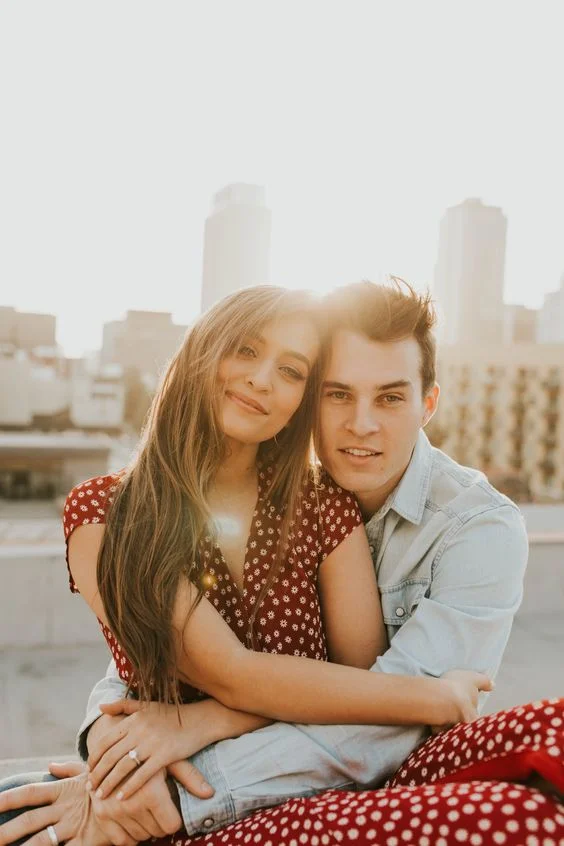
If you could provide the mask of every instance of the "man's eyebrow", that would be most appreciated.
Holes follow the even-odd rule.
[[[351,387],[347,384],[335,381],[323,381],[323,388],[333,388],[341,390],[351,390]]]
[[[297,351],[287,349],[282,351],[282,355],[287,355],[295,358],[301,361],[309,368],[311,368],[311,363],[307,356]],[[266,342],[265,339],[261,336],[257,334],[256,340],[265,346]]]
[[[375,392],[380,392],[405,387],[413,387],[411,380],[396,380],[396,381],[373,387]],[[350,385],[336,381],[323,381],[323,388],[332,388],[351,391],[352,389]]]
[[[388,383],[375,387],[378,392],[404,387],[413,387],[412,381],[403,379],[404,380],[397,380],[393,382]]]

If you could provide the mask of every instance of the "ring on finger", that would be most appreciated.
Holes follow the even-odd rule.
[[[53,846],[59,846],[59,839],[53,825],[48,825],[46,829],[47,834],[52,845]]]
[[[134,748],[128,752],[128,755],[130,759],[132,759],[135,763],[137,767],[141,766],[142,763],[140,759],[136,748]]]

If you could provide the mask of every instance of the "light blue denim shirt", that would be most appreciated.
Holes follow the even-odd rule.
[[[378,578],[390,647],[371,670],[391,673],[438,676],[452,668],[478,669],[494,676],[499,667],[510,632],[513,617],[520,604],[528,548],[523,519],[513,503],[494,489],[480,472],[460,466],[441,451],[432,447],[422,431],[404,476],[383,507],[365,524]],[[392,774],[425,735],[424,727],[352,726],[319,726],[276,723],[264,729],[208,747],[190,759],[216,789],[214,797],[198,801],[179,786],[182,814],[189,835],[222,827],[262,807],[278,804],[293,796],[309,795],[329,788],[379,785]],[[111,663],[107,675],[92,689],[86,717],[79,734],[79,751],[85,755],[84,732],[100,714],[98,704],[123,697],[125,688]]]

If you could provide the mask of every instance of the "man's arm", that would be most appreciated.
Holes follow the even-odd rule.
[[[508,505],[484,511],[454,526],[444,539],[434,558],[429,596],[422,598],[415,612],[393,638],[387,652],[376,661],[379,669],[388,673],[403,673],[439,676],[449,669],[469,669],[482,671],[493,678],[497,672],[510,634],[513,620],[522,600],[524,575],[528,557],[528,542],[523,520],[516,508]]]
[[[90,694],[87,705],[86,714],[77,734],[77,749],[81,758],[86,761],[88,757],[87,738],[89,730],[102,714],[99,704],[113,702],[125,698],[127,689],[126,685],[120,678],[115,664],[112,658],[109,664],[105,676],[97,682]]]

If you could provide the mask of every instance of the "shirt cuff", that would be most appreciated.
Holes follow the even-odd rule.
[[[181,812],[186,832],[190,836],[200,833],[207,833],[224,827],[236,820],[235,806],[226,780],[219,767],[215,747],[209,747],[191,757],[190,761],[202,774],[205,779],[215,790],[213,797],[206,799],[199,799],[188,792],[180,783],[176,781],[180,800]]]
[[[91,727],[102,714],[99,708],[95,707],[87,713],[78,731],[76,739],[76,748],[78,753],[82,760],[87,761],[89,753],[88,754],[87,741],[88,733]]]

